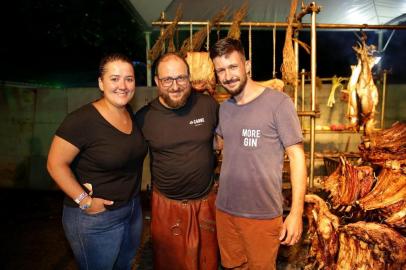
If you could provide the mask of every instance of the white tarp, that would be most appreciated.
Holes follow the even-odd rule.
[[[376,25],[385,24],[394,19],[406,13],[406,0],[321,0],[314,2],[322,8],[317,17],[317,23],[346,24],[371,24]],[[207,21],[217,12],[221,9],[226,6],[230,8],[228,20],[230,20],[233,12],[239,8],[245,0],[140,0],[126,0],[137,12],[142,18],[147,26],[151,26],[151,22],[159,19],[161,11],[165,11],[166,17],[169,20],[173,19],[177,8],[181,3],[183,7],[183,14],[182,21]],[[249,9],[248,14],[244,21],[263,22],[285,22],[290,8],[291,0],[251,0],[249,3]],[[309,22],[310,16],[305,16],[302,22]],[[300,7],[301,1],[299,1],[298,12],[300,11]],[[309,5],[310,1],[304,3]]]

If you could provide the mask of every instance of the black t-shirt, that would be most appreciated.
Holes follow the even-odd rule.
[[[158,190],[166,196],[172,199],[194,199],[199,198],[207,194],[211,187],[214,167],[213,141],[214,131],[217,125],[218,103],[211,97],[203,94],[192,92],[186,104],[182,108],[176,109],[169,109],[165,107],[159,102],[158,98],[155,99],[136,113],[136,119],[150,148],[151,160],[151,171],[153,184]]]
[[[56,135],[76,146],[80,151],[71,164],[71,168],[77,179],[80,184],[91,183],[93,190],[93,197],[98,197],[114,201],[113,205],[106,208],[113,209],[123,205],[139,193],[142,173],[143,162],[147,151],[147,147],[140,131],[135,122],[134,117],[132,117],[133,128],[131,134],[125,134],[110,124],[97,110],[92,104],[87,104],[67,116],[56,132]],[[71,198],[66,197],[65,204],[72,206],[78,206]],[[133,116],[132,109],[128,106],[129,114]]]

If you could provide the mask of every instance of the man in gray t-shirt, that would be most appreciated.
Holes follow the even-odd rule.
[[[259,85],[248,76],[251,67],[250,62],[245,59],[243,47],[238,40],[227,38],[218,41],[211,49],[210,53],[219,82],[233,97],[221,104],[219,115],[219,124],[216,130],[219,140],[223,146],[223,161],[220,174],[220,185],[216,202],[217,231],[222,263],[225,268],[254,269],[275,269],[276,258],[279,244],[293,245],[300,239],[302,231],[302,219],[304,200],[306,189],[306,168],[303,147],[303,139],[296,111],[290,98],[286,94]],[[285,151],[290,161],[290,172],[292,188],[292,200],[291,211],[283,222],[282,217],[282,171]]]

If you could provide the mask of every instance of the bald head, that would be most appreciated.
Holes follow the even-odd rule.
[[[190,73],[189,66],[185,59],[178,54],[176,53],[167,53],[163,55],[157,60],[155,70],[155,76],[160,77],[159,71],[159,67],[165,62],[172,60],[178,60],[182,62],[185,66],[187,71],[188,76]]]

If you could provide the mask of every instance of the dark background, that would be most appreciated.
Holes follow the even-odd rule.
[[[117,0],[15,0],[13,1],[2,1],[0,21],[2,40],[0,44],[0,57],[1,61],[0,74],[0,80],[48,83],[67,85],[76,85],[96,81],[98,64],[101,57],[106,53],[116,51],[124,53],[131,57],[134,61],[145,61],[145,46],[144,35],[136,22]]]
[[[1,38],[0,47],[0,80],[5,81],[40,83],[58,87],[81,86],[95,86],[99,60],[106,53],[115,51],[124,53],[131,57],[136,65],[137,81],[138,85],[145,85],[145,39],[143,31],[136,21],[118,0],[15,0],[2,2],[1,6],[0,27]],[[333,31],[319,30],[317,34],[317,75],[321,77],[342,76],[350,76],[350,65],[357,63],[352,47],[358,39],[353,31]],[[252,38],[253,71],[255,80],[266,80],[272,78],[272,29],[253,31]],[[405,43],[406,39],[406,30],[397,30],[387,48],[382,61],[382,67],[391,71],[389,83],[406,83],[405,69],[406,57]],[[277,30],[276,65],[277,77],[280,77],[280,67],[282,60],[282,51],[286,31]],[[300,49],[300,69],[310,70],[310,56]],[[377,31],[367,31],[368,43],[377,44]],[[299,38],[310,45],[310,35],[308,30],[302,30]],[[189,31],[180,31],[175,42],[180,45],[187,36]],[[222,31],[218,34],[212,30],[211,42],[226,35],[227,31]],[[248,52],[248,33],[243,29],[241,38]],[[151,47],[159,31],[158,27],[153,29]],[[384,33],[384,46],[392,30],[387,29]]]

